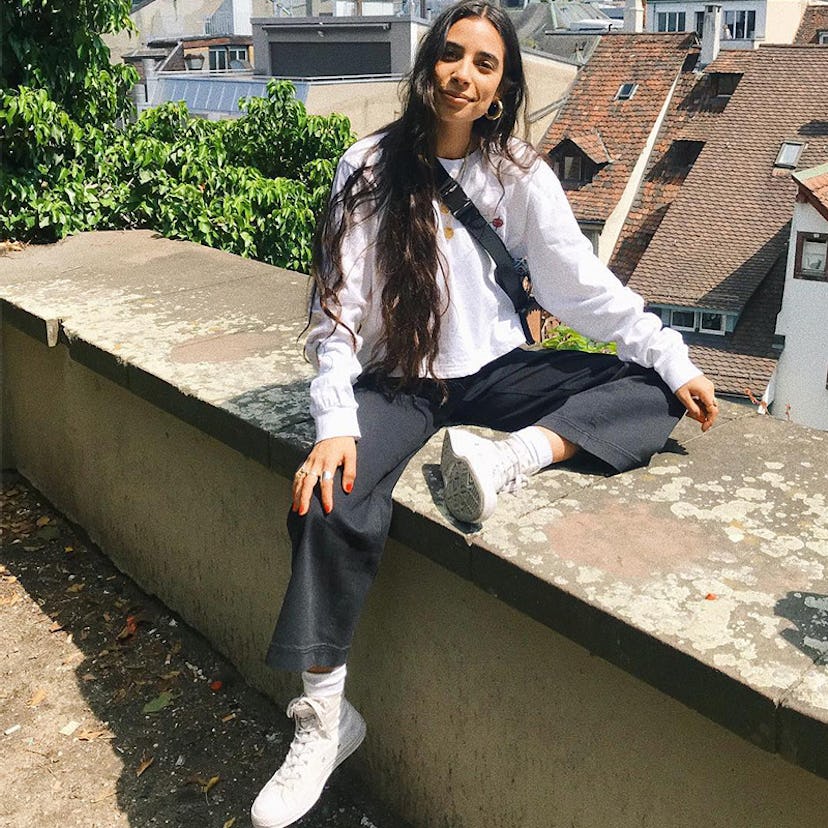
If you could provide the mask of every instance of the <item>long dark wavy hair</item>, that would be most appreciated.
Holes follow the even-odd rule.
[[[499,7],[477,0],[467,0],[447,9],[438,17],[420,43],[412,70],[404,82],[403,109],[400,118],[384,128],[376,149],[348,179],[341,191],[331,198],[317,228],[313,251],[314,290],[326,315],[341,325],[338,294],[347,276],[342,267],[341,246],[352,224],[374,214],[379,214],[378,238],[375,246],[376,264],[381,286],[381,336],[366,370],[385,378],[398,374],[391,382],[393,388],[416,387],[423,365],[430,377],[437,356],[442,314],[438,277],[445,279],[445,266],[437,251],[437,222],[432,202],[438,196],[433,172],[438,134],[435,68],[445,49],[447,34],[452,25],[465,17],[486,18],[502,37],[505,54],[503,76],[498,92],[504,110],[496,121],[481,117],[472,126],[472,142],[478,146],[486,163],[492,163],[494,157],[504,157],[523,169],[527,166],[513,155],[510,139],[527,94],[518,39],[510,19]]]

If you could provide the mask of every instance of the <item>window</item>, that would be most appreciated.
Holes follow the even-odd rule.
[[[209,68],[211,71],[224,70],[228,69],[227,49],[223,48],[210,48],[209,53]]]
[[[695,321],[696,315],[695,311],[677,310],[672,310],[671,317],[670,326],[678,330],[695,331]]]
[[[795,169],[799,160],[800,155],[804,146],[803,142],[789,141],[785,141],[781,146],[774,165],[776,167],[787,169]]]
[[[209,66],[210,70],[215,71],[226,70],[232,68],[239,68],[238,64],[233,67],[232,62],[246,63],[248,59],[248,51],[246,46],[236,47],[211,47],[209,53]]]
[[[704,11],[696,11],[695,14],[695,31],[698,36],[701,37],[703,36],[704,22]]]
[[[752,39],[755,34],[755,11],[726,11],[723,15],[723,20],[722,39],[731,40]]]
[[[828,45],[828,31],[819,31],[817,35],[817,40],[818,44],[823,45]]]
[[[685,12],[659,12],[657,15],[657,32],[681,32],[685,31],[685,26],[686,16]]]
[[[559,180],[567,190],[571,190],[592,182],[594,177],[602,167],[591,160],[578,146],[575,142],[566,139],[550,153],[550,162]]]
[[[667,318],[662,317],[669,326],[677,330],[724,336],[727,331],[727,314],[720,312],[705,310],[677,309],[669,309]]]
[[[594,253],[598,256],[600,235],[601,231],[599,228],[591,227],[582,227],[582,234],[590,241]]]
[[[582,177],[582,160],[580,156],[564,155],[562,162],[562,179],[568,181],[581,181]]]
[[[686,174],[695,162],[704,146],[704,142],[679,139],[673,142],[665,155],[662,163],[664,170],[663,177],[667,180],[673,179],[677,173],[683,172]]]
[[[794,273],[794,278],[818,281],[828,281],[828,234],[798,233]]]
[[[705,333],[724,334],[726,321],[725,315],[721,313],[703,311],[700,313],[699,332]]]
[[[638,85],[637,83],[628,82],[622,84],[619,88],[614,99],[619,100],[627,100],[633,97],[637,89]]]
[[[731,96],[735,90],[742,76],[737,73],[712,73],[713,94],[717,96]]]

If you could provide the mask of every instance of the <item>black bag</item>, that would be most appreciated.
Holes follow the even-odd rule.
[[[484,218],[456,180],[452,178],[440,163],[436,161],[434,171],[440,197],[457,220],[464,225],[472,236],[490,256],[495,265],[495,281],[509,297],[519,317],[527,344],[532,345],[535,341],[528,326],[527,313],[540,307],[532,296],[530,275],[525,260],[515,261],[496,232]]]

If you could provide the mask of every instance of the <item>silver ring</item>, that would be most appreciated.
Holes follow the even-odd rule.
[[[309,473],[303,468],[301,468],[296,471],[294,477],[300,479],[305,477]]]
[[[334,476],[333,472],[329,471],[330,470],[326,470],[322,472],[321,479],[323,481],[327,481],[332,480]]]

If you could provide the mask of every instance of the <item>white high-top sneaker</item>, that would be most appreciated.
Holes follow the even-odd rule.
[[[295,735],[286,758],[281,766],[261,790],[251,809],[251,817],[254,828],[286,828],[306,814],[318,800],[331,773],[360,746],[366,734],[366,726],[362,717],[344,697],[314,698],[303,696],[290,702],[286,715],[294,717],[296,724]]]
[[[514,446],[511,439],[495,441],[480,437],[464,429],[452,428],[446,431],[442,447],[441,468],[444,484],[444,498],[447,509],[458,520],[469,523],[478,523],[487,519],[496,509],[498,491],[513,491],[526,485],[528,477],[540,469],[528,452],[522,452]]]

